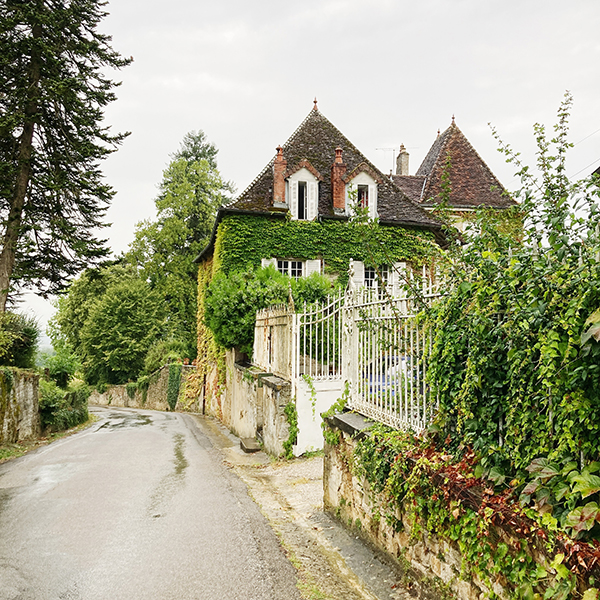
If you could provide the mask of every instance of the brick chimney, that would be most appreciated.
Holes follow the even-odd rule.
[[[331,173],[332,195],[334,212],[338,211],[345,212],[345,184],[342,178],[346,173],[347,168],[342,159],[342,147],[337,147],[335,151],[335,162],[332,164]]]
[[[285,204],[286,200],[285,195],[285,180],[284,176],[287,166],[287,162],[283,155],[283,150],[281,146],[277,146],[277,155],[274,162],[273,169],[274,180],[273,191],[273,204],[282,203],[280,204]]]
[[[409,176],[409,154],[406,150],[403,144],[401,144],[398,156],[396,162],[396,175]]]

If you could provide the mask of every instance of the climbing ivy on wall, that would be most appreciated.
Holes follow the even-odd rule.
[[[181,363],[171,363],[169,366],[167,393],[167,400],[171,410],[175,410],[178,398],[181,381],[182,365]]]
[[[494,495],[473,472],[473,466],[477,459],[474,453],[467,454],[458,461],[443,451],[436,450],[430,439],[376,425],[356,445],[352,461],[353,474],[369,482],[368,493],[377,513],[397,531],[402,531],[406,523],[410,523],[410,538],[413,543],[425,532],[455,544],[460,550],[463,560],[460,578],[466,580],[475,577],[491,590],[487,598],[499,598],[492,590],[499,582],[504,589],[503,597],[514,599],[521,598],[562,600],[581,597],[576,588],[585,589],[595,581],[588,571],[594,563],[595,547],[582,543],[570,546],[560,534],[545,530],[525,515],[525,511],[511,501],[509,494]],[[598,590],[590,588],[582,598],[596,599]]]
[[[322,257],[326,272],[339,274],[343,282],[346,278],[350,258],[376,266],[393,262],[410,261],[418,265],[433,253],[433,235],[428,232],[385,225],[370,226],[365,224],[334,220],[312,221],[294,221],[280,217],[266,217],[262,215],[226,215],[220,224],[215,245],[215,260],[212,272],[222,271],[226,273],[236,270],[243,270],[251,266],[260,266],[262,258],[286,257],[304,260]]]

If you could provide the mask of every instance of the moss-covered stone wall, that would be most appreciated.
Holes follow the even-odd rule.
[[[40,436],[41,432],[39,409],[39,376],[33,372],[14,368],[2,367],[0,371],[0,444],[9,443],[14,443],[18,441],[34,439]]]

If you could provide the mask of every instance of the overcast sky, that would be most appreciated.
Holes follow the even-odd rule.
[[[456,123],[508,190],[518,185],[490,133],[491,122],[505,140],[532,162],[534,149],[532,126],[537,121],[551,127],[566,89],[574,95],[571,125],[573,148],[567,170],[570,176],[583,177],[600,164],[600,2],[596,0],[362,0],[305,0],[301,3],[270,0],[110,0],[102,30],[113,36],[113,47],[123,55],[135,58],[133,64],[113,76],[123,84],[117,91],[118,100],[106,109],[106,123],[116,131],[132,132],[121,148],[104,163],[105,177],[117,192],[107,218],[113,223],[108,235],[115,254],[127,249],[138,221],[155,216],[154,200],[163,170],[186,132],[202,129],[219,150],[218,163],[222,176],[243,191],[307,115],[317,97],[319,110],[383,171],[388,173],[393,163],[392,152],[381,148],[398,148],[402,142],[410,152],[410,171],[413,175],[440,130],[444,131],[455,114]],[[29,302],[44,323],[51,312],[45,304]]]

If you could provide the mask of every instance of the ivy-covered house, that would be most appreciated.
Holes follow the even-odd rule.
[[[287,437],[284,412],[286,389],[284,380],[271,381],[269,375],[276,372],[272,367],[259,376],[238,361],[235,351],[226,355],[205,323],[205,301],[209,284],[218,273],[227,274],[272,264],[281,272],[298,279],[316,272],[347,282],[351,259],[354,285],[375,288],[383,278],[392,294],[400,287],[404,269],[428,264],[437,244],[446,243],[442,223],[430,213],[437,190],[436,185],[440,161],[468,143],[454,137],[454,128],[438,137],[417,175],[411,179],[404,170],[397,176],[383,174],[319,111],[315,102],[314,108],[255,179],[235,201],[219,209],[209,243],[196,259],[198,266],[198,367],[196,377],[197,393],[202,409],[217,416],[241,437],[252,437],[262,430],[266,445],[278,453],[281,430]],[[273,327],[268,324],[269,354],[283,352],[271,336]],[[486,193],[468,195],[472,203],[486,204]],[[455,154],[466,166],[473,162],[469,152]],[[372,220],[353,219],[359,207]],[[224,293],[218,300],[228,309],[229,296]],[[449,170],[451,177],[461,177],[464,169]],[[233,317],[239,317],[240,307],[231,302]],[[428,192],[417,196],[415,189],[419,185]],[[308,420],[313,422],[315,405],[308,412]],[[477,189],[486,187],[479,177]],[[301,389],[295,399],[300,403]],[[455,191],[462,186],[453,183]],[[400,161],[408,161],[401,153]]]
[[[346,278],[350,259],[354,259],[355,282],[359,285],[375,285],[377,267],[393,278],[395,270],[391,268],[395,263],[420,262],[429,254],[432,242],[443,242],[442,226],[439,221],[411,199],[391,178],[380,171],[318,110],[316,104],[307,117],[251,184],[235,201],[219,210],[210,243],[196,259],[204,273],[203,281],[220,270],[227,272],[253,266],[272,264],[280,271],[294,277],[304,276],[316,271]],[[369,217],[379,218],[374,243],[365,245],[360,227],[348,226],[356,202],[368,210]]]

